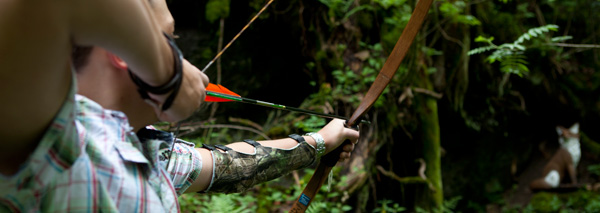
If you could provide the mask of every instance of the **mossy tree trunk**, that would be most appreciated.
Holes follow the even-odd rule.
[[[425,174],[429,183],[429,186],[425,187],[421,200],[416,200],[416,206],[429,209],[441,209],[443,202],[443,192],[442,183],[441,160],[440,131],[437,100],[436,98],[426,94],[415,94],[415,103],[413,106],[417,113],[419,124],[418,132],[415,136],[420,139],[422,146],[423,157],[426,164]],[[433,90],[433,85],[430,79],[423,69],[420,73],[419,79],[414,86],[429,90]]]

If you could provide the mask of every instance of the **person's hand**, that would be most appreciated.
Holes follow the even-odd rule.
[[[318,132],[323,138],[325,142],[326,149],[325,153],[328,153],[334,150],[339,146],[347,139],[352,143],[344,145],[343,150],[340,154],[340,160],[338,161],[343,161],[350,158],[350,157],[355,145],[358,141],[359,135],[359,131],[345,127],[345,121],[340,119],[335,119],[330,122]]]
[[[148,104],[152,105],[158,118],[162,121],[175,122],[185,119],[192,115],[200,106],[200,104],[204,101],[206,94],[205,89],[209,82],[208,77],[197,68],[186,60],[182,60],[183,70],[183,77],[182,84],[174,101],[170,108],[165,111],[161,111],[162,104],[166,100],[170,93],[163,95],[149,94],[153,100]]]

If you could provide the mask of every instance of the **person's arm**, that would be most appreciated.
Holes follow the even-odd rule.
[[[106,0],[82,1],[72,0],[71,4],[70,31],[74,43],[84,46],[91,45],[100,46],[121,57],[130,67],[135,74],[150,85],[158,86],[168,81],[173,73],[173,58],[170,48],[157,23],[146,0]]]
[[[25,161],[37,144],[61,108],[67,101],[73,78],[71,71],[69,57],[72,43],[83,45],[94,45],[103,47],[120,56],[130,65],[135,74],[150,85],[162,85],[173,77],[173,54],[148,7],[148,0],[97,0],[81,1],[77,0],[55,1],[0,1],[0,99],[5,100],[0,109],[0,115],[5,121],[0,127],[0,135],[4,140],[0,144],[0,153],[0,173],[9,174],[15,173],[20,164]],[[209,79],[188,63],[184,63],[182,86],[171,108],[164,112],[157,110],[160,119],[167,121],[178,121],[191,115],[204,99],[205,93],[204,89]],[[169,94],[152,97],[159,106]]]
[[[80,45],[93,45],[100,46],[117,55],[125,61],[134,75],[151,86],[160,86],[171,80],[175,74],[173,50],[169,45],[151,9],[147,0],[117,0],[83,1],[73,0],[71,4],[71,29],[73,41]],[[178,121],[189,117],[199,106],[204,99],[205,94],[204,89],[209,79],[195,67],[184,60],[183,65],[183,77],[182,84],[173,104],[169,109],[163,112],[160,107],[171,93],[161,95],[149,94],[152,99],[155,110],[159,118],[164,121]]]
[[[323,136],[326,148],[325,153],[328,153],[338,147],[346,139],[356,142],[359,135],[358,131],[346,128],[344,128],[344,120],[335,119],[317,133]],[[219,149],[215,149],[212,154],[210,150],[203,148],[196,148],[201,155],[202,163],[202,169],[198,177],[185,192],[199,192],[206,191],[211,184],[211,181],[220,181],[218,180],[213,180],[213,175],[216,168],[212,167],[222,167],[226,166],[213,162],[213,155],[217,152],[224,153]],[[260,145],[268,149],[273,148],[286,151],[290,149],[298,146],[298,142],[290,138],[265,141],[258,141]],[[236,152],[254,154],[256,149],[250,144],[243,142],[238,142],[227,145],[231,149]],[[340,155],[340,162],[349,158],[351,152],[354,148],[354,143],[344,146],[344,151]],[[315,140],[309,136],[302,136],[307,143],[313,147],[317,147]],[[275,168],[274,170],[285,174],[295,168]],[[313,162],[315,156],[313,151],[312,160],[309,155],[304,156],[306,162]],[[282,152],[280,158],[290,158],[283,155],[292,155],[292,152]],[[266,181],[265,178],[258,177],[258,182]],[[266,174],[266,176],[280,175],[284,174]],[[250,177],[239,177],[246,179]],[[269,156],[273,158],[278,156]],[[227,191],[231,193],[236,191]],[[225,168],[228,169],[236,169],[234,168]],[[248,165],[252,167],[256,165]]]

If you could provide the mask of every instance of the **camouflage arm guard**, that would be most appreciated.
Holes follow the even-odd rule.
[[[251,140],[243,140],[255,147],[255,154],[249,154],[236,151],[224,146],[216,145],[216,147],[225,151],[224,153],[216,150],[211,146],[204,147],[210,149],[213,157],[213,175],[211,183],[206,192],[222,192],[226,193],[243,192],[257,184],[271,180],[286,174],[294,170],[300,169],[308,166],[315,162],[316,151],[314,147],[306,142],[301,136],[294,135],[289,136],[299,142],[297,145],[289,149],[282,149],[263,146],[256,142]]]

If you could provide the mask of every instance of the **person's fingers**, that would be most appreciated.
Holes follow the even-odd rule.
[[[175,98],[172,106],[167,111],[162,111],[160,103],[154,107],[157,114],[160,120],[172,122],[182,120],[192,115],[199,107],[204,100],[205,96],[205,88],[208,81],[208,77],[194,66],[186,60],[182,60],[183,67],[183,75],[182,84]],[[169,94],[160,96],[156,96],[150,93],[151,97],[156,97],[160,100],[166,99]]]
[[[346,121],[339,119],[334,119],[325,126],[319,132],[323,137],[325,141],[326,149],[328,152],[334,149],[343,144],[344,140],[349,140],[352,144],[356,143],[359,136],[359,132],[353,129],[344,127]],[[348,151],[352,151],[353,147],[352,145]],[[342,147],[342,148],[343,151],[346,148]]]
[[[350,158],[351,154],[352,153],[346,152],[341,152],[339,158],[340,156],[339,160],[340,162],[345,161],[345,160]]]
[[[354,148],[354,144],[348,144],[344,146],[343,149],[345,152],[352,152]]]
[[[344,133],[345,137],[351,141],[353,142],[351,143],[356,143],[359,137],[359,131],[358,131],[354,129],[348,128],[344,128]]]

